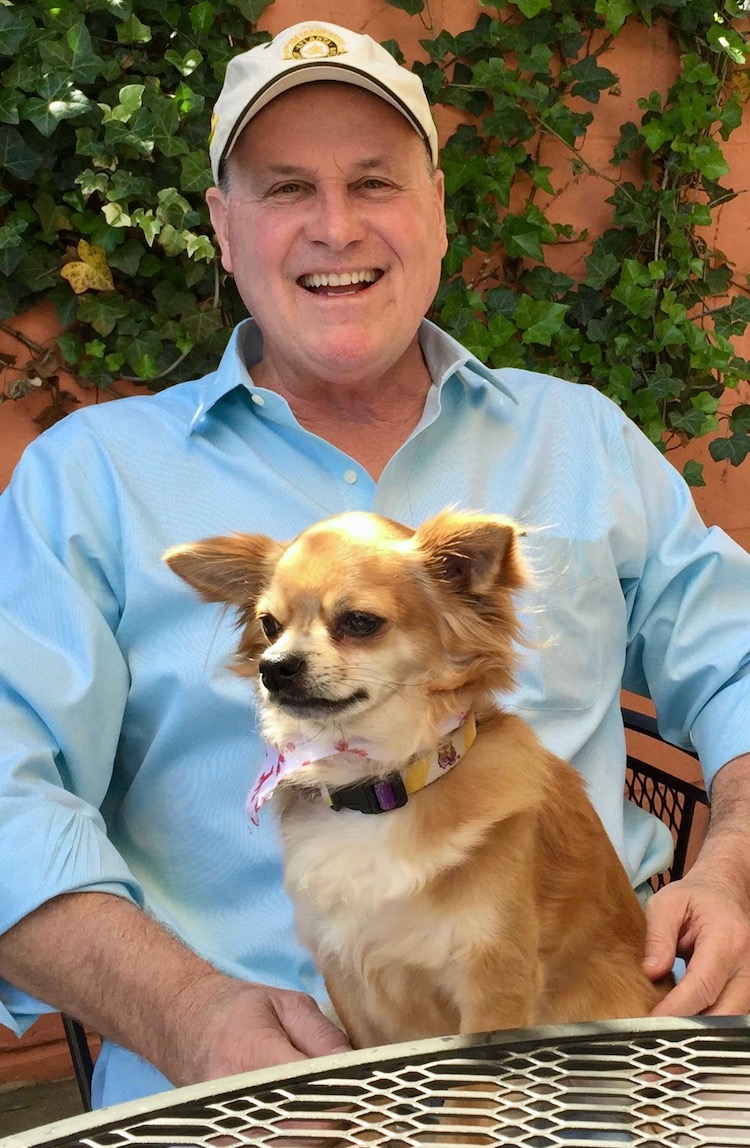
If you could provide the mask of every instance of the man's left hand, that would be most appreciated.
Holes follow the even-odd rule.
[[[653,1010],[652,1016],[735,1015],[750,1012],[750,918],[747,914],[743,892],[713,875],[704,874],[697,863],[687,876],[664,887],[649,900],[646,907],[647,933],[644,970],[650,979],[657,980],[671,970],[676,955],[687,961],[687,971],[677,985]]]

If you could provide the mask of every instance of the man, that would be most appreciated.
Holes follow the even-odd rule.
[[[223,258],[255,320],[239,326],[216,373],[197,382],[72,415],[29,447],[0,506],[3,558],[0,597],[0,825],[1,1020],[20,1031],[45,1001],[82,1019],[107,1038],[95,1074],[95,1103],[111,1103],[177,1085],[346,1048],[346,1041],[317,1008],[323,986],[297,941],[284,892],[272,816],[248,834],[243,804],[262,757],[247,686],[226,669],[236,642],[231,620],[200,601],[160,560],[170,545],[231,530],[260,531],[285,539],[327,514],[350,508],[371,509],[413,525],[449,503],[503,512],[526,522],[539,585],[523,616],[532,640],[510,705],[527,717],[554,751],[575,761],[636,886],[669,861],[665,827],[623,802],[624,742],[619,710],[619,681],[655,699],[667,737],[697,746],[713,791],[712,830],[691,873],[649,901],[649,974],[658,978],[679,954],[691,958],[687,974],[660,1011],[740,1013],[750,1006],[750,863],[745,843],[750,794],[750,631],[750,560],[728,538],[703,526],[678,475],[613,405],[589,389],[515,370],[490,371],[423,319],[437,286],[445,232],[436,135],[421,85],[373,42],[338,26],[305,23],[232,60],[219,104],[211,155],[218,186],[207,195]]]

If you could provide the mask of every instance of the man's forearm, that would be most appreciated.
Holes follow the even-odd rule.
[[[158,1066],[176,1065],[170,1078],[194,1075],[186,1066],[184,1073],[177,1065],[185,1032],[195,1025],[196,1041],[200,1040],[200,1010],[200,1002],[216,998],[231,982],[146,914],[123,898],[108,894],[82,893],[64,895],[49,901],[0,937],[0,974],[11,983],[80,1020],[104,1036],[131,1049]]]
[[[750,851],[748,847],[748,834],[750,830],[750,753],[727,762],[715,776],[711,792],[711,812],[708,830],[693,868],[727,884],[745,899],[744,909],[750,914]]]

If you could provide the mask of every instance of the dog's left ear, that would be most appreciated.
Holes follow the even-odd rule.
[[[235,534],[210,538],[170,548],[163,556],[163,560],[182,578],[197,590],[206,601],[224,603],[248,609],[259,596],[270,578],[276,563],[284,548],[282,544],[264,535]]]
[[[414,537],[415,542],[425,555],[428,571],[447,589],[478,598],[497,589],[515,590],[527,585],[528,579],[516,540],[521,531],[512,521],[498,515],[484,515],[476,513],[444,511],[418,528]]]

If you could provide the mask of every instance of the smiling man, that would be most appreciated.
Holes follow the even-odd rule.
[[[346,1049],[346,1038],[323,1016],[323,983],[295,933],[272,815],[248,833],[244,804],[265,760],[246,683],[228,670],[237,641],[232,618],[200,600],[161,560],[169,547],[235,530],[288,540],[324,516],[364,509],[415,527],[450,504],[504,514],[531,527],[525,544],[537,584],[520,603],[527,636],[515,690],[503,703],[527,717],[551,751],[575,763],[635,887],[668,865],[673,844],[665,825],[623,801],[625,750],[619,703],[621,684],[654,699],[666,737],[698,749],[714,802],[709,836],[690,874],[649,901],[648,974],[658,980],[679,955],[689,958],[688,973],[661,1005],[662,1012],[745,1012],[750,1006],[750,862],[746,843],[750,796],[750,558],[729,539],[701,522],[680,476],[616,407],[589,388],[514,369],[491,370],[424,318],[437,288],[446,235],[436,132],[421,83],[368,37],[318,21],[300,24],[229,62],[210,149],[216,185],[207,196],[224,266],[234,275],[251,317],[235,330],[217,370],[202,380],[74,413],[28,447],[0,507],[0,1022],[20,1033],[47,1004],[73,1014],[106,1037],[93,1080],[95,1104],[113,1103],[183,1084]],[[371,815],[342,808],[342,818]]]

